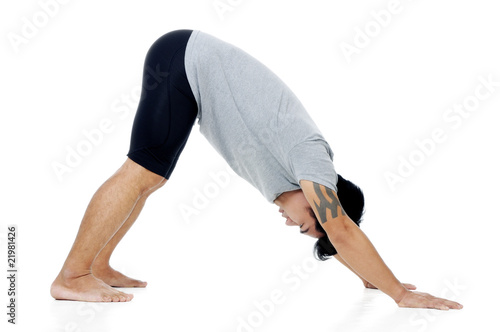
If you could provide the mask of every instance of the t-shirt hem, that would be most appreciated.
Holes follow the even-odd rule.
[[[269,198],[267,199],[269,202],[274,204],[274,201],[282,194],[286,192],[292,191],[296,190],[301,189],[299,185],[293,185],[292,183],[292,185],[284,187],[280,189],[272,196],[274,198],[269,199]]]

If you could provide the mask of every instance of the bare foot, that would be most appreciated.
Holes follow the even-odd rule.
[[[80,276],[70,277],[64,277],[62,271],[54,281],[51,287],[51,296],[57,300],[68,300],[92,302],[127,302],[133,299],[133,294],[127,294],[114,289],[102,281],[98,279],[89,273]]]
[[[147,287],[147,282],[142,281],[130,278],[115,270],[108,265],[107,267],[98,267],[92,266],[92,272],[96,278],[98,278],[104,282],[108,285],[114,287]]]

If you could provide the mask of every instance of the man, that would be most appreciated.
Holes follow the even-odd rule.
[[[151,47],[147,54],[144,69],[143,90],[132,131],[131,144],[127,159],[122,167],[98,189],[87,208],[73,246],[60,272],[51,286],[51,295],[56,299],[88,301],[126,302],[133,297],[111,287],[145,287],[146,283],[126,277],[109,266],[109,259],[115,248],[137,218],[148,196],[163,185],[169,179],[187,140],[194,122],[198,118],[201,132],[230,165],[234,171],[258,189],[268,201],[278,205],[287,225],[296,225],[305,234],[319,239],[315,249],[321,260],[333,255],[362,279],[366,287],[377,288],[391,297],[401,307],[417,307],[443,309],[461,309],[460,304],[423,293],[412,292],[414,286],[400,283],[385,264],[367,237],[358,227],[363,208],[363,197],[360,189],[336,174],[332,163],[333,153],[317,127],[297,98],[281,80],[262,64],[242,50],[200,31],[177,30],[160,37]],[[338,197],[344,197],[341,205]]]

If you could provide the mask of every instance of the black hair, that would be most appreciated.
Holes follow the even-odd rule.
[[[358,227],[362,220],[362,217],[364,213],[364,195],[361,189],[356,185],[348,180],[344,179],[341,175],[338,175],[337,190],[337,195],[343,209],[349,217]],[[315,228],[317,231],[325,235],[317,240],[314,246],[313,250],[316,260],[324,261],[330,258],[337,253],[336,249],[334,248],[322,226],[320,225],[318,220],[316,218]],[[314,213],[312,213],[313,217]]]

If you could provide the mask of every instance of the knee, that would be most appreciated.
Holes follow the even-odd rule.
[[[139,192],[141,197],[148,196],[152,193],[160,188],[166,183],[167,179],[163,177],[148,170],[146,170],[141,174],[138,186],[139,184]]]
[[[130,159],[127,160],[123,167],[124,172],[129,175],[131,181],[129,183],[133,183],[136,188],[138,192],[140,197],[150,194],[160,188],[165,184],[167,180],[166,178],[148,170],[140,165],[134,162]]]

